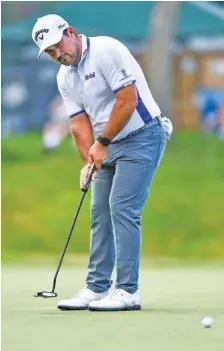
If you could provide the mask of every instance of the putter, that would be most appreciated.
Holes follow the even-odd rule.
[[[39,297],[48,298],[57,297],[57,293],[55,291],[56,284],[57,278],[63,259],[69,242],[75,225],[77,218],[83,202],[85,195],[87,192],[92,179],[92,177],[96,169],[95,165],[93,164],[88,175],[86,183],[82,190],[83,193],[81,198],[77,209],[72,223],[68,237],[63,251],[54,277],[52,289],[49,293],[49,291],[44,291],[38,292],[33,296],[35,297]]]

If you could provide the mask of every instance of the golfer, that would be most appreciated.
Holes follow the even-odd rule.
[[[139,267],[141,243],[141,212],[147,198],[154,175],[164,153],[166,142],[172,131],[172,124],[168,118],[162,118],[160,109],[152,96],[141,68],[129,51],[122,43],[110,37],[103,36],[95,37],[87,37],[83,35],[77,35],[73,28],[60,16],[51,14],[38,19],[33,29],[32,38],[39,48],[39,56],[44,52],[61,65],[57,78],[58,88],[70,118],[71,132],[83,161],[83,166],[80,176],[80,187],[84,186],[91,164],[95,164],[97,170],[94,176],[91,199],[91,239],[90,256],[86,281],[86,287],[78,292],[73,298],[60,301],[57,308],[64,310],[78,310],[82,309],[101,310],[141,310],[141,303],[139,287]],[[111,276],[116,262],[116,284],[111,287]]]

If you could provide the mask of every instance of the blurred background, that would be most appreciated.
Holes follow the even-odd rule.
[[[172,120],[175,128],[172,139],[168,143],[166,153],[156,176],[143,213],[143,256],[152,259],[220,260],[224,258],[224,67],[224,1],[192,2],[123,2],[53,1],[11,2],[2,1],[1,53],[2,65],[1,95],[2,167],[2,260],[8,262],[54,255],[58,256],[62,249],[77,205],[81,194],[79,188],[79,174],[82,163],[70,136],[69,123],[63,103],[57,91],[56,76],[59,66],[44,55],[38,61],[37,56],[38,50],[31,37],[32,28],[37,18],[50,13],[55,13],[65,18],[78,34],[90,36],[105,35],[117,38],[127,46],[140,64],[147,78],[151,90],[164,114]],[[70,255],[88,253],[90,220],[89,215],[89,193],[79,217],[68,251]]]

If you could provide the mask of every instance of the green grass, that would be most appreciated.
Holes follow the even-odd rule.
[[[143,351],[147,350],[160,351],[164,350],[169,351],[222,351],[224,343],[224,298],[224,277],[223,268],[217,266],[193,267],[157,267],[143,265],[140,276],[140,285],[143,307],[142,311],[128,312],[104,312],[74,311],[64,312],[57,310],[57,300],[63,298],[71,297],[75,291],[84,285],[86,271],[81,263],[75,266],[63,266],[58,278],[57,291],[59,295],[57,299],[49,299],[34,298],[33,293],[51,288],[55,265],[46,265],[39,263],[35,265],[17,266],[3,266],[2,271],[2,350],[7,351],[46,351],[50,350],[59,351],[63,350],[92,351],[137,351]],[[214,321],[213,327],[209,329],[204,328],[200,323],[204,316],[211,316]]]
[[[142,214],[143,220],[143,246],[142,251],[147,257],[207,258],[223,258],[224,238],[223,234],[224,222],[223,210],[224,206],[224,164],[223,160],[224,150],[224,144],[211,135],[203,135],[198,132],[184,131],[175,134],[169,143],[163,160],[154,179],[148,199]],[[79,188],[79,173],[81,165],[80,158],[72,144],[71,139],[66,140],[57,151],[51,154],[42,154],[40,134],[31,133],[2,139],[2,248],[3,260],[14,260],[18,257],[32,253],[49,253],[58,254],[64,244],[73,216],[81,195]],[[69,249],[70,252],[85,253],[89,247],[89,228],[90,224],[89,211],[90,198],[89,193],[81,211]]]

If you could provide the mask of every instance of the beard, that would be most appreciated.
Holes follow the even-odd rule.
[[[67,62],[66,59],[67,56],[70,56],[70,54],[66,53],[58,59],[59,63],[63,65],[68,66],[71,64]]]
[[[74,42],[74,46],[73,51],[72,53],[66,52],[61,56],[58,59],[58,61],[62,64],[66,66],[74,65],[78,64],[79,60],[78,61],[79,53],[79,47],[77,42]],[[69,62],[66,61],[66,57],[68,57],[70,58]]]

